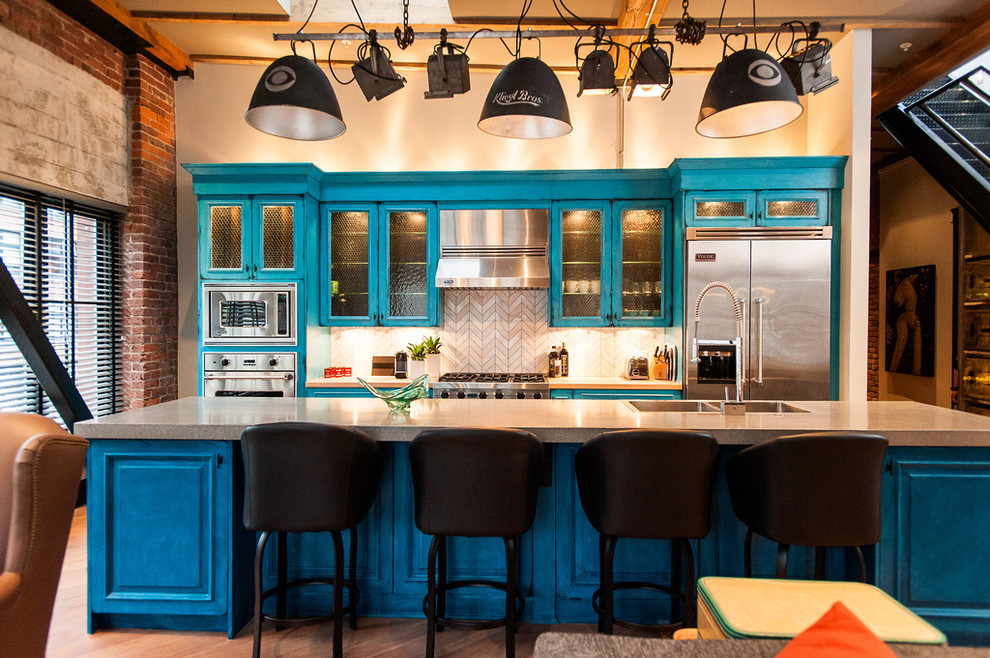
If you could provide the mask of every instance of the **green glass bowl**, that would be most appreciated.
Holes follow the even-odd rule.
[[[359,383],[376,397],[386,402],[391,413],[407,412],[412,401],[429,396],[428,373],[418,377],[401,389],[386,391],[380,391],[362,379],[356,378]]]

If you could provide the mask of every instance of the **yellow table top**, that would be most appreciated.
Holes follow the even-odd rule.
[[[946,644],[946,638],[942,633],[877,587],[865,583],[744,578],[704,577],[698,580],[699,605],[706,607],[723,633],[730,638],[779,638],[796,636],[823,616],[839,600],[875,634],[886,642],[930,644]]]

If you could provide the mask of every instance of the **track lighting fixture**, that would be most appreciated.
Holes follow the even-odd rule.
[[[423,93],[426,99],[442,98],[449,98],[456,94],[464,93],[470,90],[469,61],[464,49],[455,44],[447,43],[447,31],[444,27],[441,31],[440,42],[435,48],[427,63],[427,72],[429,91]]]
[[[368,39],[359,46],[358,51],[359,61],[350,68],[367,101],[379,100],[402,88],[406,81],[403,77],[397,74],[390,60],[390,52],[378,43],[376,30],[372,29],[368,33]]]
[[[659,42],[655,37],[655,26],[650,26],[650,33],[646,40],[630,46],[642,45],[636,60],[630,80],[631,86],[627,99],[635,97],[660,97],[661,101],[666,98],[672,88],[673,80],[670,69],[673,55],[673,44],[669,42]],[[669,46],[670,53],[669,57],[662,46]]]
[[[617,90],[615,83],[615,65],[610,50],[617,45],[611,40],[605,37],[605,27],[597,24],[594,28],[594,39],[592,43],[581,42],[583,38],[579,38],[574,47],[575,57],[580,69],[578,98],[584,94],[593,95],[602,95],[615,94]],[[580,54],[581,48],[592,47],[592,52],[582,59]]]

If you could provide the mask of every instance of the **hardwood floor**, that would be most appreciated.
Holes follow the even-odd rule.
[[[75,514],[56,600],[46,656],[72,658],[80,656],[143,657],[250,656],[252,641],[250,624],[232,641],[220,633],[125,630],[103,631],[90,635],[86,633],[86,508],[79,508]],[[357,632],[344,629],[344,652],[349,658],[382,657],[416,657],[424,655],[426,622],[422,619],[398,619],[360,618]],[[331,624],[321,624],[276,632],[268,626],[263,633],[262,656],[292,657],[329,656],[331,648]],[[478,658],[504,655],[504,628],[485,631],[446,630],[438,635],[436,655]],[[538,625],[521,623],[516,638],[517,657],[524,658],[532,656],[535,638],[546,630],[592,633],[595,627],[587,624]]]

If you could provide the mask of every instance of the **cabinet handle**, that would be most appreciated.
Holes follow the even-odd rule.
[[[219,469],[220,467],[223,463],[223,455],[218,454],[217,457],[217,468]]]

